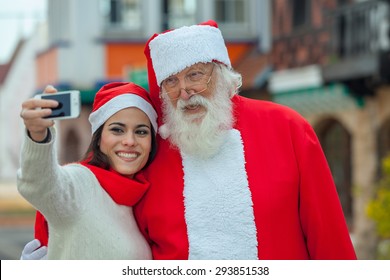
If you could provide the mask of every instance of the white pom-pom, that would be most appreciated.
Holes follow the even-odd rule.
[[[168,125],[164,124],[160,126],[159,131],[160,136],[164,139],[167,139],[170,135],[170,131],[168,127]]]

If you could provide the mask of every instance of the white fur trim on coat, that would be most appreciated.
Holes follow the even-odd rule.
[[[92,134],[113,115],[119,111],[123,109],[131,107],[135,107],[143,111],[147,115],[150,120],[155,132],[157,132],[157,114],[151,104],[141,97],[135,94],[128,93],[130,94],[125,94],[119,95],[113,98],[107,102],[97,110],[90,114],[89,118],[92,128]]]
[[[195,25],[191,26],[186,26],[161,34],[156,37],[149,43],[150,53],[158,85],[159,86],[163,80],[174,74],[178,73],[187,67],[200,62],[207,63],[207,62],[218,61],[230,67],[231,65],[226,46],[220,30],[218,28],[206,25]]]
[[[254,218],[253,205],[245,168],[244,152],[242,139],[239,131],[233,129],[228,132],[227,138],[218,154],[210,159],[204,160],[195,157],[182,154],[184,173],[184,193],[185,217],[187,226],[189,246],[189,259],[242,259],[258,259],[256,226]]]

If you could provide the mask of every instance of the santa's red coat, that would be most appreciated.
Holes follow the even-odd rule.
[[[192,205],[188,192],[196,190],[196,186],[184,186],[191,182],[189,178],[198,178],[205,183],[212,196],[216,194],[236,201],[234,193],[223,193],[229,190],[230,186],[213,182],[213,173],[222,172],[234,179],[236,170],[229,170],[235,163],[231,165],[227,161],[224,170],[206,171],[192,177],[191,168],[186,167],[179,151],[170,146],[169,142],[159,138],[157,156],[148,169],[146,174],[151,184],[149,190],[135,208],[135,215],[141,230],[150,242],[154,259],[175,259],[200,258],[206,259],[243,258],[274,259],[352,259],[356,258],[332,176],[318,140],[312,128],[300,115],[286,107],[269,102],[253,100],[235,96],[233,99],[235,116],[234,135],[240,137],[243,148],[243,169],[245,173],[250,202],[245,202],[246,206],[232,205],[225,216],[221,211],[223,200],[216,196],[215,205],[208,200],[202,205],[202,192],[206,198],[209,192],[201,189],[201,194],[193,194],[196,204]],[[238,217],[244,217],[246,223],[253,223],[254,228],[243,234],[245,241],[238,240],[234,235],[246,230]],[[217,217],[224,217],[225,221],[219,221]],[[202,213],[203,206],[209,212]],[[245,215],[239,216],[241,209]],[[192,210],[197,213],[191,216]]]

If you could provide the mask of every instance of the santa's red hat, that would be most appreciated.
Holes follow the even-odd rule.
[[[158,101],[159,87],[162,81],[172,75],[177,73],[190,66],[199,62],[206,63],[216,61],[231,67],[231,64],[226,46],[222,34],[215,21],[210,20],[198,25],[186,26],[176,29],[166,31],[160,34],[154,34],[148,41],[145,48],[145,54],[148,64],[148,69],[149,89],[154,103],[157,109],[160,110],[160,102]]]
[[[151,100],[147,91],[141,87],[133,83],[117,82],[104,85],[96,94],[93,105],[93,108],[89,118],[92,128],[92,134],[114,114],[123,109],[130,107],[135,107],[143,111],[149,118],[155,132],[157,132],[157,114],[152,105]]]

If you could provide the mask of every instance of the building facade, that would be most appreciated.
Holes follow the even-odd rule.
[[[390,151],[390,92],[389,82],[390,74],[388,65],[390,61],[389,28],[389,1],[365,1],[309,0],[273,0],[271,64],[273,71],[268,81],[268,87],[272,100],[295,109],[308,119],[315,129],[322,145],[331,169],[359,259],[375,259],[378,241],[376,236],[374,223],[366,216],[367,203],[374,197],[377,183],[379,178],[381,161]]]

